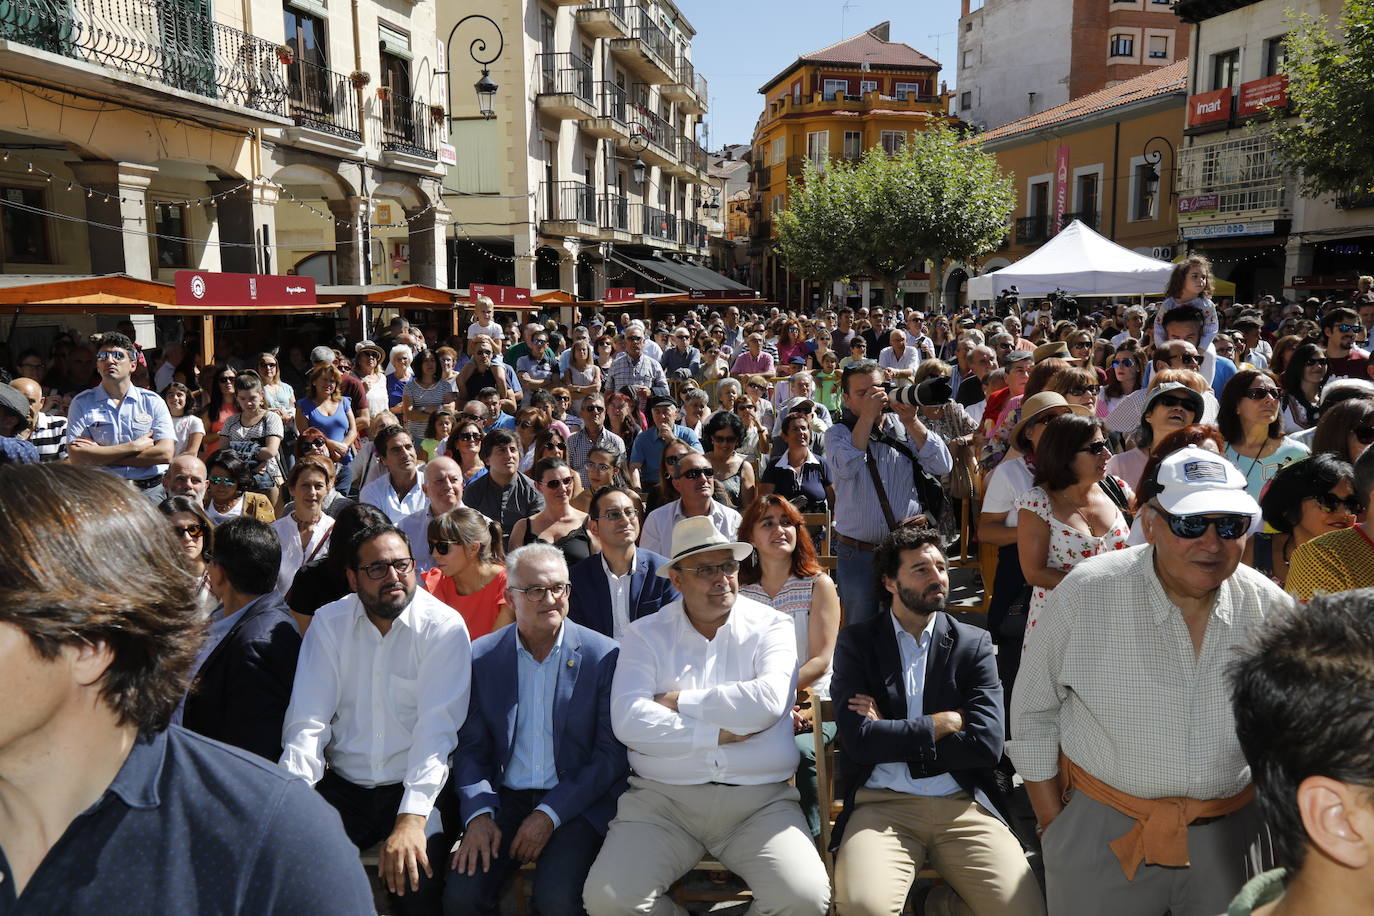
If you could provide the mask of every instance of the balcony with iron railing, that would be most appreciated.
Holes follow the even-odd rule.
[[[568,235],[594,237],[598,236],[598,214],[596,189],[592,185],[576,181],[555,181],[541,184],[541,195],[543,205],[541,231],[553,235]]]
[[[677,76],[675,81],[664,85],[661,91],[666,98],[677,103],[686,114],[704,114],[707,109],[707,101],[706,80],[696,72],[691,61],[679,55],[676,65]]]
[[[631,132],[627,121],[629,110],[626,90],[611,82],[604,81],[593,83],[592,92],[594,113],[579,119],[579,128],[596,138],[628,141]]]
[[[360,141],[360,133],[356,90],[347,76],[297,59],[287,67],[288,107],[290,116],[297,126],[333,135],[351,141]]]
[[[1015,234],[1016,244],[1021,246],[1038,245],[1048,240],[1051,217],[1047,215],[1036,215],[1025,217],[1017,218],[1015,222]]]
[[[428,104],[407,96],[379,89],[379,118],[381,122],[382,148],[385,153],[395,154],[392,158],[414,157],[425,160],[435,160],[437,156],[438,132],[434,112]]]
[[[274,43],[222,24],[188,6],[168,0],[83,0],[55,3],[44,0],[3,0],[0,4],[0,68],[58,85],[118,94],[121,98],[154,104],[161,110],[173,113],[213,114],[226,122],[251,126],[286,125],[287,93],[283,63]]]
[[[942,112],[945,106],[945,96],[915,92],[904,92],[894,96],[886,96],[874,91],[858,95],[838,92],[827,94],[818,91],[804,96],[797,100],[791,95],[782,96],[768,104],[762,117],[762,123],[770,123],[784,117],[834,112],[848,114],[862,114],[878,109],[900,112]]]
[[[675,152],[677,160],[673,171],[683,177],[700,181],[704,181],[706,177],[708,162],[707,154],[696,142],[689,137],[676,133],[675,138],[676,145]]]
[[[708,234],[706,226],[699,222],[691,220],[682,220],[682,237],[681,242],[683,246],[699,249],[705,249],[708,245]]]
[[[642,7],[627,9],[627,21],[629,25],[629,37],[610,40],[611,53],[618,55],[626,67],[633,72],[645,83],[654,84],[672,83],[676,78],[676,56],[672,41],[653,19],[648,10]]]
[[[674,214],[646,204],[631,205],[632,229],[648,239],[672,243],[677,243],[679,233],[678,220]]]
[[[1216,196],[1216,202],[1194,218],[1180,208],[1180,222],[1216,222],[1241,217],[1290,217],[1294,179],[1283,167],[1274,150],[1271,135],[1263,132],[1228,137],[1215,142],[1194,145],[1179,151],[1176,189],[1181,203],[1187,198]]]
[[[628,7],[626,0],[593,0],[581,6],[576,12],[575,16],[578,27],[584,32],[592,37],[609,39],[629,38]]]
[[[536,106],[539,110],[562,118],[577,119],[594,117],[596,113],[593,73],[591,64],[572,52],[544,53],[536,55],[536,71],[539,75],[537,87]]]
[[[631,139],[621,144],[625,153],[639,156],[649,165],[667,169],[675,166],[676,146],[676,132],[668,122],[651,111],[647,106],[631,104],[627,106],[626,121]]]
[[[604,194],[599,197],[600,237],[606,241],[628,241],[630,236],[636,232],[631,223],[631,204],[626,196],[615,194]]]

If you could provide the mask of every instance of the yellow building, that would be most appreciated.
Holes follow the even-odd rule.
[[[807,159],[823,170],[830,159],[856,159],[875,145],[893,152],[901,147],[913,130],[922,130],[933,121],[945,121],[950,95],[938,81],[941,64],[909,46],[889,39],[889,23],[885,22],[854,37],[800,57],[760,89],[766,100],[753,137],[753,219],[752,233],[755,262],[761,265],[764,296],[790,305],[809,305],[822,299],[821,290],[788,275],[773,250],[776,231],[773,215],[787,207],[787,178],[801,175]],[[892,302],[880,282],[856,278],[852,291],[867,305]],[[921,306],[927,291],[925,276],[901,282],[908,305]]]

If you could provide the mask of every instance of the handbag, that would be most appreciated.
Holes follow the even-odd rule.
[[[953,467],[948,477],[949,481],[948,494],[952,500],[968,500],[974,498],[974,485],[972,468],[973,458],[973,451],[971,443],[960,443],[950,447],[953,463]]]

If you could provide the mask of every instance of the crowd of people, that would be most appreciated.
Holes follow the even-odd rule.
[[[748,885],[759,912],[901,914],[923,867],[940,874],[913,904],[930,914],[1250,913],[1280,898],[1312,903],[1314,874],[1364,901],[1371,841],[1367,754],[1331,742],[1293,703],[1329,695],[1344,739],[1368,738],[1371,624],[1355,590],[1374,586],[1374,542],[1364,524],[1374,485],[1373,284],[1340,301],[1216,303],[1207,261],[1188,257],[1152,306],[1016,302],[947,315],[878,306],[797,313],[732,306],[645,321],[590,313],[516,323],[479,298],[462,337],[394,319],[365,340],[295,338],[200,365],[192,340],[139,347],[130,328],[17,353],[0,398],[0,619],[0,680],[22,700],[0,720],[0,912],[75,912],[110,900],[152,911],[372,911],[358,852],[377,847],[379,876],[397,913],[496,913],[517,869],[534,862],[533,907],[541,914],[681,912],[669,889],[707,855]],[[976,626],[947,613],[953,548],[978,560],[988,616]],[[832,827],[817,784],[816,747],[833,748],[842,812]],[[1033,831],[1012,816],[1018,797],[1035,813]]]

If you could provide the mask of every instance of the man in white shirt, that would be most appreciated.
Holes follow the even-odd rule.
[[[409,433],[402,426],[388,426],[375,437],[374,448],[387,472],[386,476],[376,478],[364,486],[359,494],[359,501],[376,506],[384,512],[392,524],[398,524],[409,515],[426,508],[427,500],[422,484],[422,466],[418,461],[413,441]]]
[[[671,584],[656,573],[668,561],[660,554],[636,546],[642,514],[642,501],[637,492],[627,487],[614,486],[599,490],[590,501],[587,525],[589,531],[601,546],[601,551],[575,565],[569,572],[573,589],[570,599],[570,619],[619,641],[631,621],[656,611],[680,596]]]
[[[354,593],[319,609],[303,641],[283,733],[282,768],[309,781],[340,814],[348,837],[362,850],[384,840],[378,871],[400,913],[437,913],[447,853],[456,830],[452,792],[445,792],[451,754],[469,705],[471,648],[463,617],[416,585],[415,562],[404,534],[388,525],[364,530],[352,542],[346,578]]]
[[[914,346],[909,346],[907,334],[901,330],[893,330],[889,337],[890,345],[881,351],[878,358],[878,365],[884,369],[887,381],[900,380],[908,383],[914,378],[915,370],[919,363],[919,353]]]
[[[427,463],[423,470],[421,488],[428,504],[404,517],[398,525],[412,545],[426,545],[428,541],[427,531],[430,520],[451,510],[460,505],[463,491],[463,477],[461,469],[454,460],[446,456],[440,456]],[[434,567],[433,558],[427,549],[416,549],[416,561],[419,572],[424,572]]]
[[[583,890],[583,903],[590,916],[639,913],[686,913],[665,896],[672,883],[708,853],[745,880],[754,895],[756,913],[825,914],[830,898],[829,881],[799,805],[797,791],[787,783],[799,763],[790,713],[798,679],[795,629],[788,616],[739,595],[738,564],[752,553],[752,546],[727,540],[706,518],[690,518],[674,528],[670,564],[660,569],[683,597],[628,625],[612,687],[611,718],[615,735],[627,746],[633,775]]]
[[[1134,338],[1137,342],[1143,344],[1147,342],[1144,333],[1144,326],[1147,316],[1146,310],[1139,306],[1132,306],[1125,311],[1126,329],[1115,335],[1111,338],[1111,344],[1113,348],[1118,348],[1127,338]]]
[[[680,457],[676,466],[671,468],[673,486],[680,498],[651,511],[645,520],[640,541],[640,547],[668,557],[675,525],[686,518],[700,516],[707,517],[726,540],[734,540],[742,517],[737,511],[714,499],[715,475],[708,459],[698,451]]]

